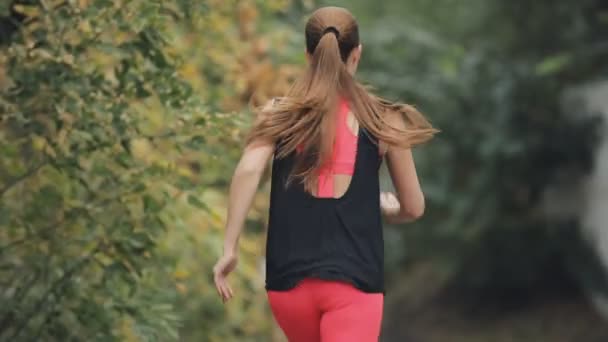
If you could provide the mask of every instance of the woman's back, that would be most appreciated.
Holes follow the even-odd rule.
[[[335,123],[334,142],[331,157],[319,171],[317,182],[316,191],[313,195],[324,198],[331,197],[337,198],[343,196],[350,184],[354,169],[357,150],[358,136],[358,131],[359,125],[350,109],[349,102],[345,99],[341,99],[335,114]]]
[[[346,282],[365,292],[383,292],[383,237],[379,199],[379,167],[382,161],[377,145],[377,141],[362,127],[355,136],[350,130],[338,134],[346,133],[351,134],[343,141],[349,141],[354,137],[354,143],[343,150],[347,157],[353,153],[352,175],[338,175],[348,177],[347,184],[340,185],[344,188],[339,196],[319,196],[310,193],[302,183],[287,182],[298,157],[297,151],[283,158],[275,156],[272,168],[272,177],[266,257],[267,264],[266,283],[267,289],[277,291],[291,289],[303,279],[312,277],[328,280],[338,280]],[[348,159],[336,159],[347,163],[341,164],[346,174],[350,169]],[[342,118],[346,119],[347,115],[341,114]]]

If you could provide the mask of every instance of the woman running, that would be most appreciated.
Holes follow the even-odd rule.
[[[378,340],[381,327],[384,293],[382,216],[391,223],[406,222],[419,218],[424,212],[424,201],[410,148],[430,139],[436,131],[421,114],[411,106],[388,102],[369,93],[354,77],[362,53],[357,22],[348,10],[335,7],[325,7],[313,12],[305,27],[307,71],[293,86],[285,97],[273,101],[260,110],[231,182],[223,255],[214,267],[214,279],[219,294],[225,302],[234,295],[225,278],[236,267],[238,255],[238,240],[254,195],[268,162],[272,158],[272,176],[266,252],[266,288],[271,309],[279,325],[291,342],[369,342]],[[384,158],[397,193],[379,193],[379,168]]]

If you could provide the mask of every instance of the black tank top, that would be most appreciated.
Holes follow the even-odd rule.
[[[294,164],[295,153],[281,159],[273,159],[268,232],[266,250],[266,289],[276,291],[288,290],[294,287],[304,278],[317,278],[326,280],[345,281],[365,292],[376,293],[384,293],[384,251],[383,234],[379,198],[379,168],[382,162],[375,139],[365,129],[359,128],[358,145],[353,176],[345,194],[339,198],[316,198],[305,190],[303,185],[294,180],[288,187],[285,183]]]

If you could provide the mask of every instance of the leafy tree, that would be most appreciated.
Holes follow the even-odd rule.
[[[601,287],[605,284],[593,254],[582,237],[575,216],[557,220],[544,214],[542,209],[545,191],[553,184],[575,181],[593,167],[592,152],[599,133],[597,118],[586,114],[584,107],[576,108],[580,113],[565,113],[560,105],[563,92],[570,86],[589,80],[604,78],[608,69],[606,42],[606,5],[601,1],[538,1],[533,3],[518,1],[413,1],[388,1],[381,4],[358,1],[343,3],[360,16],[365,55],[361,69],[363,78],[382,90],[419,106],[442,131],[437,139],[417,153],[423,184],[429,203],[425,220],[403,231],[406,250],[405,261],[431,258],[448,273],[454,287],[470,290],[474,298],[523,298],[534,293],[559,288]]]
[[[50,1],[15,1],[1,8],[0,106],[0,268],[0,340],[79,341],[83,340],[150,341],[177,340],[178,333],[194,340],[264,340],[270,327],[264,298],[249,295],[259,283],[260,228],[245,236],[241,272],[235,280],[243,299],[224,311],[216,296],[209,273],[221,246],[224,190],[240,146],[241,131],[249,117],[240,111],[256,88],[256,102],[273,95],[294,71],[288,67],[278,68],[268,51],[268,44],[284,44],[285,34],[260,35],[261,19],[271,21],[286,4],[282,1],[212,1],[100,0]],[[252,225],[262,226],[261,207],[252,217]],[[244,319],[243,313],[256,319]]]

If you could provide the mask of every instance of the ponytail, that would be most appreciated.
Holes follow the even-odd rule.
[[[321,33],[316,46],[307,46],[311,56],[309,66],[304,75],[293,84],[286,97],[274,105],[260,109],[262,119],[256,122],[248,138],[248,143],[258,139],[269,140],[277,143],[276,158],[283,158],[297,151],[298,155],[287,183],[296,178],[302,182],[308,191],[314,189],[319,170],[332,155],[338,101],[341,97],[347,100],[360,125],[379,140],[389,144],[410,147],[427,141],[437,132],[419,112],[412,106],[390,102],[375,96],[355,80],[346,68],[346,61],[356,45],[340,45],[340,32],[333,26],[327,26]],[[391,126],[385,118],[390,113],[402,114],[408,127],[404,130]]]
[[[289,93],[288,98],[299,97],[303,96],[303,107],[308,109],[307,115],[307,132],[294,141],[284,152],[291,151],[294,144],[301,146],[304,157],[297,160],[290,181],[295,177],[304,179],[304,183],[309,187],[314,187],[316,172],[330,157],[332,152],[335,133],[335,118],[338,101],[343,89],[342,85],[352,79],[340,54],[339,41],[339,32],[333,27],[329,27],[323,33],[314,51],[311,56],[310,65],[302,83],[293,87]]]

